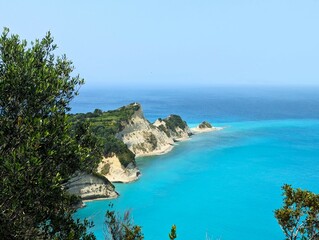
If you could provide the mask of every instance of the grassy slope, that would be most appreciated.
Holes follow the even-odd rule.
[[[88,121],[93,132],[97,137],[99,137],[103,144],[103,152],[104,156],[108,156],[113,153],[117,155],[122,165],[126,167],[128,164],[133,163],[135,166],[135,156],[127,147],[123,142],[115,138],[115,134],[121,131],[124,127],[130,120],[132,116],[140,107],[139,105],[132,104],[115,110],[104,112],[98,109],[93,112],[84,113],[70,114],[70,121],[74,124],[81,122]]]

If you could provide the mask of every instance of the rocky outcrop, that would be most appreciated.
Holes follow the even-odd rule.
[[[118,193],[116,192],[113,184],[109,180],[102,176],[87,173],[83,172],[79,172],[70,179],[63,187],[71,194],[77,195],[83,200],[89,200],[93,199],[102,198],[109,199],[118,197]]]
[[[164,152],[171,148],[174,143],[174,141],[166,135],[166,133],[160,130],[155,126],[145,119],[140,105],[136,103],[133,104],[139,106],[139,107],[132,116],[130,120],[123,125],[123,130],[118,133],[116,137],[124,142],[131,151],[137,156],[142,156],[146,155],[159,154]]]
[[[203,129],[209,128],[207,129],[212,128],[213,128],[211,124],[209,122],[203,121],[202,123],[198,125],[198,128]]]
[[[215,130],[220,130],[223,128],[221,127],[216,127],[212,126],[209,122],[205,121],[204,121],[196,127],[191,129],[191,132],[194,134],[206,132],[217,131]]]
[[[139,170],[135,165],[131,163],[125,167],[122,165],[118,157],[114,154],[113,154],[109,157],[104,157],[100,163],[99,164],[97,171],[108,179],[109,181],[114,182],[128,183],[129,182],[136,181],[138,178],[140,174]]]
[[[165,119],[159,119],[153,124],[146,120],[143,114],[141,106],[137,103],[135,103],[130,106],[139,106],[134,109],[137,109],[129,120],[122,125],[123,129],[115,136],[124,142],[127,146],[137,157],[140,156],[155,155],[164,153],[172,149],[175,141],[187,139],[191,133],[191,132],[185,121],[183,121],[180,117],[176,115],[172,115]]]
[[[181,116],[175,115],[170,115],[170,116],[164,119],[159,119],[154,122],[154,126],[155,126],[162,131],[166,133],[166,135],[174,141],[178,141],[188,139],[190,135],[192,135],[191,131],[186,122],[182,120]]]

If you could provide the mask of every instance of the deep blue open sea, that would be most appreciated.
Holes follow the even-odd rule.
[[[94,220],[95,226],[92,230],[99,239],[104,239],[104,229],[103,224],[105,212],[110,202],[114,203],[114,208],[119,211],[131,210],[135,224],[141,225],[146,240],[166,240],[172,224],[176,224],[178,239],[268,240],[285,239],[274,216],[274,210],[282,206],[281,186],[285,183],[319,193],[319,88],[313,87],[216,87],[203,89],[199,88],[177,90],[81,89],[80,94],[72,103],[72,112],[87,112],[98,108],[105,110],[113,109],[134,102],[141,102],[146,117],[151,121],[165,117],[172,113],[180,115],[192,126],[206,120],[217,126],[225,126],[225,130],[193,136],[191,140],[179,143],[170,153],[164,155],[137,159],[142,175],[140,180],[130,184],[116,184],[116,189],[121,195],[118,199],[89,202],[86,207],[78,211],[75,216]]]

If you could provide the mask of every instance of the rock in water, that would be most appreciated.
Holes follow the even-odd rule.
[[[198,128],[202,129],[209,128],[213,128],[213,126],[208,122],[204,121],[200,124],[199,124]]]

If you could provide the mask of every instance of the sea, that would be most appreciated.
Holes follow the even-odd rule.
[[[120,215],[129,210],[134,224],[141,225],[145,240],[158,240],[169,239],[168,234],[173,224],[177,226],[177,239],[212,240],[267,240],[286,239],[274,215],[274,211],[283,205],[282,186],[285,184],[319,193],[319,87],[291,86],[278,86],[274,87],[264,86],[210,86],[212,87],[175,88],[114,88],[83,88],[72,103],[72,112],[87,112],[95,109],[110,110],[135,102],[141,103],[146,118],[151,122],[172,114],[179,114],[192,128],[204,120],[210,122],[215,126],[224,127],[223,130],[200,134],[192,136],[190,140],[178,143],[172,151],[164,155],[138,158],[137,162],[142,174],[138,181],[127,184],[114,184],[120,195],[119,199],[87,202],[86,207],[78,210],[73,217],[93,221],[95,226],[91,230],[98,239],[106,239],[105,213],[111,206]]]

